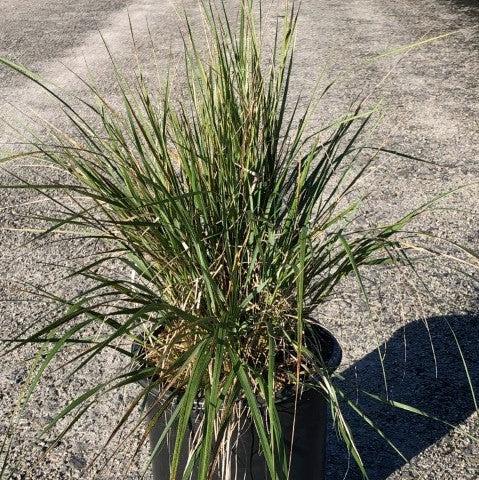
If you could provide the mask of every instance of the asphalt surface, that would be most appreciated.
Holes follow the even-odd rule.
[[[361,186],[368,195],[365,207],[369,220],[388,221],[439,193],[479,180],[479,8],[471,1],[303,0],[298,34],[294,91],[303,93],[313,88],[319,71],[338,81],[319,108],[316,120],[323,122],[342,111],[359,94],[368,95],[370,105],[381,99],[385,116],[370,142],[436,162],[432,164],[384,156]],[[372,479],[451,479],[470,480],[479,478],[479,446],[469,436],[477,433],[479,424],[462,359],[467,363],[472,385],[479,386],[477,273],[463,266],[472,277],[452,271],[445,261],[419,267],[422,286],[401,271],[378,271],[367,278],[376,322],[371,322],[353,281],[318,315],[339,336],[345,355],[341,372],[354,394],[355,385],[384,395],[383,377],[376,347],[382,345],[390,398],[413,405],[448,422],[440,423],[363,400],[363,407],[411,462],[399,458],[375,433],[353,416],[349,416]],[[66,1],[0,0],[0,53],[29,66],[72,96],[85,96],[85,87],[68,69],[85,76],[93,75],[102,89],[116,99],[111,67],[99,30],[121,67],[135,64],[128,22],[130,16],[146,72],[154,72],[147,21],[162,63],[176,65],[181,54],[179,9],[184,6],[195,26],[201,21],[195,1]],[[51,369],[18,425],[11,457],[22,479],[84,479],[94,475],[86,468],[134,392],[111,395],[79,422],[70,434],[44,457],[44,447],[34,435],[69,398],[91,385],[91,377],[100,378],[125,366],[114,354],[80,372],[73,381],[64,381],[64,369]],[[43,210],[36,195],[0,190],[0,337],[7,337],[27,326],[48,308],[48,304],[35,301],[18,286],[24,282],[49,283],[56,293],[67,296],[85,286],[66,281],[56,283],[76,256],[84,255],[95,247],[74,240],[64,244],[53,239],[36,244],[25,244],[32,234],[23,230],[22,209]],[[454,242],[465,243],[478,250],[479,188],[472,186],[447,199],[436,212],[423,218],[418,226],[434,235],[446,235]],[[10,124],[30,122],[16,107],[63,127],[65,123],[56,102],[13,72],[0,68],[0,116]],[[0,433],[5,432],[15,406],[15,399],[26,378],[32,351],[28,350],[3,358],[0,373]],[[109,448],[120,453],[96,477],[107,480],[139,478],[144,454],[129,465],[129,455],[136,443],[131,439]],[[328,457],[328,480],[359,478],[331,430]],[[9,166],[9,171],[35,180],[55,174],[20,162]],[[453,34],[427,45],[374,60],[376,55],[444,33]],[[0,130],[0,150],[15,150],[18,136],[6,123]],[[274,2],[263,2],[267,25],[272,25],[278,10]],[[0,183],[11,183],[11,174],[0,172]],[[458,253],[451,243],[449,254]]]

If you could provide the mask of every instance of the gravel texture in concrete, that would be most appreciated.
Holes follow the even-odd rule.
[[[298,33],[293,94],[313,89],[319,72],[338,81],[318,110],[317,120],[323,122],[344,110],[358,94],[367,95],[370,106],[381,100],[385,116],[370,141],[435,163],[425,163],[384,155],[361,185],[368,197],[364,205],[369,221],[386,221],[440,193],[479,180],[479,28],[479,8],[474,1],[414,0],[303,0]],[[348,415],[372,479],[450,479],[471,480],[479,478],[479,446],[472,438],[479,424],[470,385],[479,386],[477,274],[464,265],[469,276],[450,270],[445,261],[434,265],[426,264],[419,266],[420,283],[402,271],[377,271],[367,279],[375,321],[371,320],[353,280],[318,315],[339,337],[345,354],[341,373],[352,396],[362,388],[385,396],[384,380],[386,376],[389,398],[408,404],[446,421],[441,423],[376,402],[361,400],[362,407],[403,453],[403,460],[374,431],[352,413]],[[0,54],[25,64],[59,86],[69,97],[87,95],[83,84],[70,70],[84,76],[93,75],[103,91],[116,98],[112,70],[99,30],[122,68],[135,64],[127,16],[134,26],[139,54],[149,74],[155,70],[146,21],[151,29],[161,63],[173,65],[180,61],[182,49],[179,12],[184,7],[195,26],[202,20],[196,1],[112,0],[102,1],[0,0]],[[57,446],[49,451],[34,435],[67,401],[100,378],[126,367],[123,360],[111,353],[66,381],[61,361],[51,368],[17,425],[10,458],[18,479],[92,479],[96,470],[87,467],[135,392],[114,393],[89,412]],[[21,230],[25,223],[20,214],[26,206],[33,213],[47,208],[35,194],[0,190],[0,338],[9,337],[27,327],[51,307],[33,298],[19,286],[27,282],[49,284],[54,292],[67,296],[86,286],[70,281],[56,282],[76,258],[94,250],[97,246],[73,239],[65,243],[55,237],[31,244],[32,233]],[[473,185],[442,201],[441,208],[423,218],[416,227],[478,249],[478,187]],[[8,69],[0,68],[0,117],[10,124],[26,122],[23,111],[30,116],[37,114],[63,128],[66,124],[56,101]],[[6,432],[15,409],[16,399],[26,380],[33,351],[29,348],[1,358],[0,381],[0,436]],[[97,473],[95,479],[139,479],[146,449],[130,463],[135,437],[111,444],[102,459],[117,455]],[[360,478],[331,428],[328,456],[328,480]],[[11,172],[37,181],[57,174],[16,162],[0,173],[1,184],[13,182]],[[378,54],[446,33],[452,35],[420,47],[374,59]],[[0,150],[14,149],[18,136],[5,122],[0,130]],[[271,28],[280,8],[274,1],[264,1],[265,25]],[[451,242],[450,255],[459,253]],[[463,363],[467,363],[470,381],[465,373]],[[378,356],[383,355],[384,373]]]

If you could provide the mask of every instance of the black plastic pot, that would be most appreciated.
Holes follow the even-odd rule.
[[[320,480],[324,478],[326,441],[327,411],[327,402],[322,393],[316,389],[307,389],[301,395],[297,404],[295,420],[295,402],[294,395],[285,392],[277,402],[277,408],[287,449],[290,452],[293,427],[294,431],[289,480]],[[214,480],[270,480],[265,460],[260,451],[259,443],[254,426],[250,420],[246,417],[234,441],[233,461],[228,476],[221,476],[218,471],[213,475]],[[317,344],[329,369],[333,371],[339,366],[341,359],[341,348],[330,332],[318,325],[313,325],[314,336],[319,340]],[[161,448],[155,453],[152,463],[152,467],[154,480],[169,480],[170,469],[169,467],[174,448],[176,429],[172,428]],[[170,417],[173,406],[159,417],[150,433],[151,449],[155,448]],[[197,402],[189,426],[191,439],[196,431],[197,420],[202,414],[201,402]],[[146,406],[150,419],[157,417],[156,394],[150,393]],[[179,471],[182,474],[186,466],[188,455],[188,440],[185,439],[182,449]],[[195,471],[190,479],[196,480]]]

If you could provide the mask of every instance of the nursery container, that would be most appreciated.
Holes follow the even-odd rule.
[[[327,424],[327,400],[319,389],[310,388],[304,390],[297,401],[295,422],[295,392],[281,392],[276,403],[283,434],[288,453],[291,447],[292,432],[294,426],[294,436],[292,449],[289,480],[319,480],[324,479]],[[234,439],[230,470],[222,477],[216,468],[213,480],[270,480],[265,460],[262,454],[254,425],[249,418],[243,418]],[[330,371],[334,371],[339,365],[341,360],[341,349],[333,334],[315,323],[312,329],[321,349],[323,358]],[[152,466],[154,480],[169,480],[170,462],[174,450],[176,430],[172,428],[169,432],[166,440],[154,455]],[[163,432],[174,407],[174,401],[172,406],[156,419],[156,423],[150,432],[150,445],[154,448]],[[195,434],[198,421],[202,414],[202,401],[198,400],[195,404],[189,427],[190,439]],[[156,407],[157,394],[152,389],[145,403],[149,418],[156,418],[158,411]],[[179,469],[180,479],[186,466],[189,450],[188,445],[189,439],[184,439]],[[196,480],[196,472],[192,473],[191,480]]]

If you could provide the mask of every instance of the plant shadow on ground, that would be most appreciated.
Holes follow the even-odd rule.
[[[476,409],[463,361],[451,328],[455,334],[466,363],[473,387],[477,389],[479,382],[479,314],[436,317],[427,320],[428,329],[424,321],[415,321],[398,330],[380,349],[385,352],[384,364],[390,399],[418,408],[455,426],[464,422]],[[363,397],[359,396],[359,403],[362,409],[409,460],[445,436],[452,428],[442,423]],[[371,480],[384,480],[406,463],[367,425],[354,413],[349,411],[345,414],[356,437],[357,444]],[[373,351],[343,372],[351,397],[356,398],[357,387],[382,396],[385,392],[381,362],[377,351]],[[339,479],[355,480],[361,477],[353,461],[348,461],[348,456],[334,432],[330,430],[328,440],[328,480]],[[432,352],[431,342],[434,347],[436,363]]]

